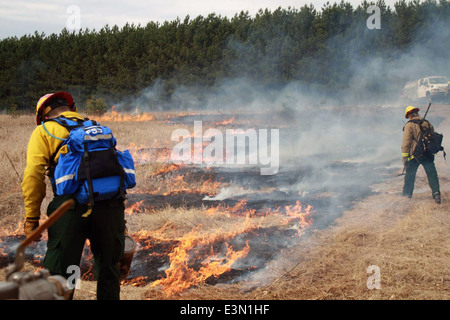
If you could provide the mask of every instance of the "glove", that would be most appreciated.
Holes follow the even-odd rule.
[[[403,166],[406,166],[407,160],[408,162],[408,157],[402,157]]]
[[[39,227],[39,218],[31,218],[27,217],[24,224],[24,232],[27,237],[37,228]],[[39,241],[41,237],[40,237],[34,241]]]

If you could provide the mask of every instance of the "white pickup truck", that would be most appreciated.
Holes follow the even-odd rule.
[[[439,99],[446,101],[449,96],[449,80],[444,76],[431,76],[408,82],[404,85],[402,96],[406,99],[412,101],[416,101],[425,99],[429,101]]]

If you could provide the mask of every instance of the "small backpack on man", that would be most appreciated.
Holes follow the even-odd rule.
[[[414,157],[419,160],[424,156],[428,154],[436,155],[439,151],[443,151],[444,157],[445,159],[446,154],[442,145],[443,135],[434,131],[432,131],[428,121],[424,119],[420,120],[413,120],[407,121],[419,124],[420,128],[420,136],[413,154]],[[426,121],[429,125],[424,127],[425,126],[421,125]]]
[[[54,164],[54,158],[62,146],[67,145],[68,153],[60,155],[58,162],[51,170],[53,174],[50,175],[53,188],[56,195],[73,195],[79,204],[88,204],[88,213],[95,202],[117,198],[125,198],[126,189],[133,188],[136,184],[134,162],[132,157],[128,150],[121,152],[116,149],[116,141],[109,127],[102,126],[95,121],[87,119],[68,118],[61,116],[46,121],[55,121],[66,128],[69,132],[68,138],[64,140],[52,158]]]

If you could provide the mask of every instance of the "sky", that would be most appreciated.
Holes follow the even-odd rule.
[[[300,8],[305,5],[312,5],[319,10],[327,0],[199,0],[126,0],[57,0],[0,0],[0,39],[17,36],[19,38],[24,35],[32,34],[36,31],[49,35],[53,33],[59,34],[63,28],[73,31],[82,29],[99,30],[105,25],[122,27],[125,23],[146,25],[150,21],[159,22],[172,21],[179,17],[182,21],[188,14],[192,19],[200,15],[205,16],[211,13],[232,18],[237,12],[246,11],[253,17],[260,8],[274,10],[279,7],[286,8]],[[345,0],[356,8],[363,0]],[[386,5],[392,7],[397,0],[385,0]],[[329,0],[330,4],[341,0]]]

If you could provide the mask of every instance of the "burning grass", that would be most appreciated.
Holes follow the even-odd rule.
[[[316,209],[299,197],[276,202],[266,201],[270,194],[280,195],[278,183],[289,181],[279,180],[268,186],[257,179],[253,189],[238,184],[234,178],[221,179],[221,173],[211,168],[200,168],[175,165],[168,160],[171,145],[170,136],[173,130],[184,126],[177,117],[154,113],[151,120],[141,121],[130,119],[105,123],[112,128],[119,142],[119,149],[130,148],[137,161],[138,187],[129,193],[126,209],[127,227],[139,243],[130,275],[122,284],[121,299],[448,299],[450,275],[447,266],[450,258],[450,244],[446,236],[450,225],[448,192],[443,193],[443,204],[439,206],[430,201],[425,177],[419,172],[417,180],[417,191],[412,201],[398,196],[401,185],[401,177],[383,183],[373,188],[379,193],[357,203],[352,209],[347,211],[328,228],[319,230],[312,229]],[[0,156],[2,175],[0,197],[2,246],[0,252],[5,258],[5,245],[22,234],[23,204],[19,180],[3,151]],[[25,167],[26,144],[34,126],[33,117],[20,117],[0,116],[1,150],[6,151],[20,175]],[[75,299],[95,299],[95,280],[92,275],[91,264],[85,263],[81,289],[76,291]],[[379,266],[381,274],[381,290],[369,290],[366,285],[368,277],[367,268],[372,265]],[[45,241],[44,236],[40,244],[29,250],[32,254],[27,261],[26,269],[40,268]],[[448,184],[450,173],[442,160],[436,160],[442,185]],[[226,126],[239,119],[229,115],[223,115],[214,123]],[[334,192],[323,192],[310,197],[318,202],[337,196]],[[252,177],[250,172],[244,178],[241,172],[236,180],[243,183]],[[87,249],[83,261],[88,262],[90,254]],[[44,212],[50,196],[42,206]]]
[[[199,168],[173,164],[170,160],[171,132],[180,125],[156,120],[153,115],[147,119],[141,115],[136,118],[113,113],[98,119],[112,128],[120,144],[119,149],[129,149],[135,158],[136,164],[138,187],[130,192],[126,210],[127,225],[130,232],[138,242],[135,271],[123,282],[123,286],[151,286],[152,290],[160,290],[165,297],[181,294],[188,289],[205,283],[214,284],[224,280],[229,281],[245,273],[264,266],[267,261],[274,258],[278,253],[278,249],[286,247],[288,242],[279,241],[272,243],[262,238],[271,238],[274,232],[282,232],[284,237],[298,237],[303,229],[312,222],[308,220],[313,208],[307,206],[303,207],[299,202],[284,207],[270,208],[258,211],[250,206],[242,199],[231,205],[223,205],[214,201],[202,202],[205,197],[213,198],[223,189],[232,186],[232,181],[222,181],[213,168]],[[83,280],[94,280],[90,251],[87,244],[82,264]],[[19,215],[11,219],[18,221],[19,226],[7,232],[3,230],[2,235],[9,242],[20,241],[15,234],[21,234],[23,216]],[[33,265],[38,268],[46,249],[39,245],[29,249]],[[252,262],[255,254],[267,249],[272,249],[263,255],[268,257],[259,261],[259,265],[255,266],[245,259],[249,257]],[[29,136],[35,126],[29,125],[21,137],[21,145],[26,146]],[[236,118],[226,116],[226,120],[213,122],[221,126],[230,124]],[[9,252],[5,262],[12,262],[13,253]],[[21,196],[20,184],[17,184],[16,197]],[[25,147],[17,157],[25,159]],[[23,160],[17,171],[24,172]],[[20,208],[21,202],[17,201],[13,207]],[[8,246],[2,246],[4,259],[6,250]],[[11,172],[4,172],[12,179]],[[32,117],[24,118],[32,123]],[[10,193],[4,193],[4,199]],[[79,298],[83,299],[82,290]],[[45,235],[41,243],[46,241]]]
[[[411,201],[397,195],[373,195],[341,216],[332,227],[315,232],[298,246],[284,252],[261,272],[241,283],[224,286],[200,286],[190,290],[179,299],[240,299],[327,300],[331,299],[344,300],[368,300],[447,299],[450,288],[450,272],[447,267],[450,261],[450,242],[447,235],[450,224],[450,204],[447,200],[440,206],[433,203],[427,194],[419,194]],[[368,277],[373,274],[366,271],[371,264],[380,267],[381,281],[381,288],[369,290],[367,286]],[[145,297],[151,299],[160,298],[156,292],[150,288],[145,293]],[[450,193],[444,193],[443,198],[448,199]]]
[[[151,288],[160,288],[167,298],[183,292],[187,289],[206,282],[210,283],[219,281],[223,274],[238,270],[242,273],[263,267],[266,260],[259,261],[258,265],[254,265],[254,254],[267,254],[269,260],[278,254],[277,250],[289,246],[311,222],[309,216],[312,212],[310,207],[303,208],[298,203],[294,206],[271,211],[259,212],[247,208],[244,199],[231,207],[221,205],[192,209],[167,207],[155,213],[138,216],[134,214],[127,219],[130,225],[130,230],[140,230],[132,234],[139,241],[150,237],[160,243],[175,243],[171,249],[167,259],[157,267],[162,268],[167,266],[162,277],[151,284]],[[151,241],[150,245],[141,245],[140,252],[146,252],[150,255],[154,254],[155,243]],[[273,236],[273,232],[280,232],[285,242],[276,240]],[[292,220],[298,224],[294,229]],[[235,261],[242,267],[235,267]]]

